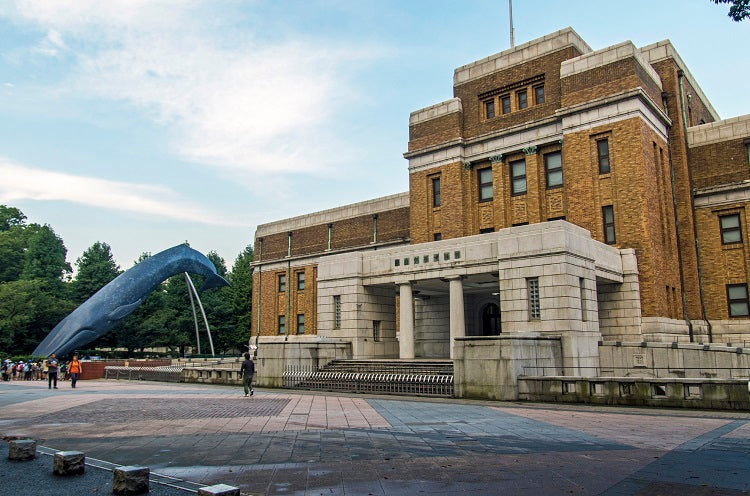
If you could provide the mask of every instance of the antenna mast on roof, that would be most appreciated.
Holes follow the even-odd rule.
[[[509,8],[510,30],[510,47],[514,49],[514,30],[513,23],[512,4],[512,0],[509,0]]]

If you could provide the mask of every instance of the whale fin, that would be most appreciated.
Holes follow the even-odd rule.
[[[113,321],[119,320],[125,317],[134,311],[142,303],[142,299],[139,299],[134,302],[126,305],[123,305],[115,309],[107,316],[108,320]]]

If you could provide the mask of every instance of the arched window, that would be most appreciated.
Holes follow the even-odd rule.
[[[489,303],[482,309],[482,335],[485,336],[499,335],[501,332],[501,325],[500,310],[497,304]]]

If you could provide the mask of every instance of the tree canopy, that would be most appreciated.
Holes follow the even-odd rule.
[[[716,5],[725,4],[730,4],[728,15],[733,21],[739,22],[746,19],[750,19],[750,0],[712,0]]]

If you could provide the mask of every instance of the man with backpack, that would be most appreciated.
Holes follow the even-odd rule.
[[[54,384],[54,389],[57,389],[57,382],[58,374],[59,362],[56,358],[53,352],[46,361],[48,369],[48,389],[52,389]]]

